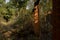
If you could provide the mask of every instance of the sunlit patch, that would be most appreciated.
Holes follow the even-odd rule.
[[[5,0],[6,4],[7,3],[11,0]]]
[[[29,7],[29,6],[27,6],[26,8],[28,11]]]

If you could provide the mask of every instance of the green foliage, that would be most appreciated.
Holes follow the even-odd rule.
[[[0,0],[0,4],[4,2],[4,0]]]
[[[22,7],[26,7],[27,3],[28,0],[24,0],[22,1],[22,0],[10,0],[8,3],[5,2],[6,0],[0,0],[0,3],[1,5],[0,5],[0,15],[2,15],[2,16],[6,16],[7,19],[12,16],[11,16],[16,14],[16,12],[19,12],[21,7],[22,8]],[[17,10],[17,8],[19,9]],[[18,11],[19,10],[19,11]]]
[[[40,4],[42,9],[43,7],[43,12],[47,11],[51,9],[52,9],[52,0],[40,0]]]
[[[8,24],[8,26],[5,25],[4,24],[2,24],[2,28],[0,27],[0,29],[1,31],[6,31],[7,32],[7,31],[10,31],[11,29],[17,29],[18,32],[21,30],[21,27],[23,29],[23,27],[26,27],[27,24],[29,24],[29,25],[32,26],[30,25],[32,21],[32,16],[31,15],[32,15],[32,9],[33,7],[32,7],[33,5],[32,5],[32,1],[31,4],[30,3],[29,4],[27,4],[28,1],[30,2],[30,0],[24,0],[22,1],[22,0],[10,0],[7,4],[5,1],[1,1],[2,2],[0,6],[0,18],[5,18],[0,20],[1,23],[1,20],[3,21],[3,23]],[[5,22],[5,20],[9,20],[10,19],[12,22],[9,23],[13,24],[13,25],[8,24],[9,22]],[[26,9],[26,6],[28,6],[29,5],[30,8],[29,9]],[[15,14],[19,14],[19,16],[16,18],[16,15]],[[14,24],[13,21],[14,21]],[[10,35],[13,36],[13,35]],[[4,20],[4,19],[6,19]],[[16,25],[18,25],[16,26]],[[1,5],[2,5],[2,6]],[[31,6],[32,5],[32,6]],[[18,21],[17,21],[18,20]],[[11,38],[12,38],[12,37]],[[5,40],[5,39],[4,40]]]
[[[27,5],[27,1],[29,0],[22,0],[24,1],[20,0],[11,0],[13,6],[16,6],[18,8],[25,7]]]

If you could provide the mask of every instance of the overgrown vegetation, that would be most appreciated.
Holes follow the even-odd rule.
[[[9,40],[9,38],[7,37],[11,37],[15,36],[15,32],[16,34],[19,33],[20,30],[25,29],[25,26],[27,30],[28,26],[32,26],[31,24],[33,19],[32,18],[32,13],[33,5],[34,5],[32,2],[34,1],[28,0],[9,0],[9,2],[6,2],[6,0],[0,0],[0,31],[1,29],[0,35],[2,33],[1,37],[2,36],[3,36],[5,37],[1,38],[0,39],[5,40]],[[13,40],[15,38],[10,39]],[[8,36],[9,34],[11,36]],[[33,4],[29,4],[31,3],[32,3]],[[30,7],[27,7],[28,6]],[[29,24],[30,25],[28,25],[28,24]],[[11,34],[11,32],[12,32],[12,33]],[[12,36],[12,34],[13,34],[13,35]]]

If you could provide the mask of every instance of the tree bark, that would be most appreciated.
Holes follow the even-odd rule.
[[[39,0],[35,2],[34,7],[34,16],[33,14],[34,18],[34,28],[33,26],[35,34],[38,35],[40,34],[40,30],[39,21]]]

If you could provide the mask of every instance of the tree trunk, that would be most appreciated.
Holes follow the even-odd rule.
[[[36,1],[34,5],[34,16],[33,14],[34,18],[34,31],[36,35],[39,35],[40,33],[39,21],[39,4],[38,6],[39,2],[40,1]]]

